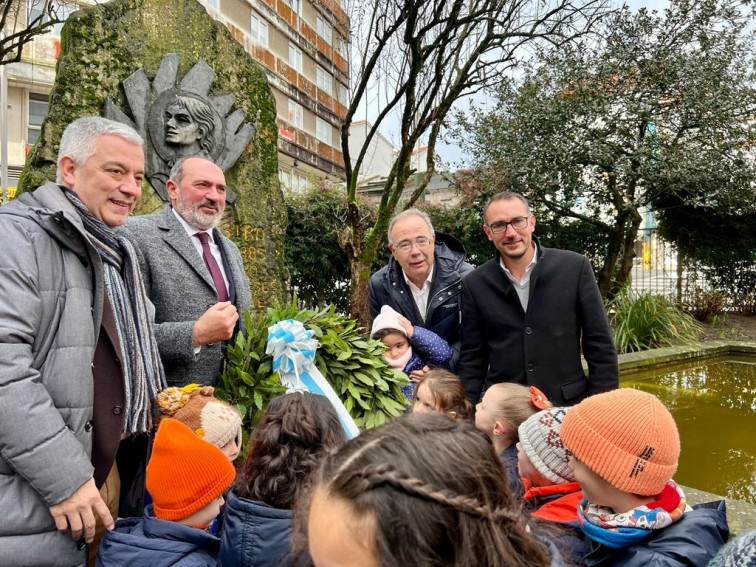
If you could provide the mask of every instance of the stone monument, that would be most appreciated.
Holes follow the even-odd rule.
[[[283,196],[278,182],[276,113],[275,102],[262,70],[221,24],[213,20],[195,0],[115,0],[105,4],[87,7],[72,15],[64,27],[56,80],[51,96],[51,104],[38,141],[30,155],[19,185],[24,192],[55,178],[55,165],[60,135],[67,124],[82,115],[102,115],[131,125],[144,136],[147,180],[136,214],[151,212],[163,206],[167,198],[165,183],[172,164],[183,155],[203,155],[215,161],[224,171],[231,190],[220,229],[239,246],[251,284],[254,309],[263,309],[284,294],[284,237],[287,223]]]

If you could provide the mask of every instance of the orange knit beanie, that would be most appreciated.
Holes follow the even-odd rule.
[[[186,425],[172,418],[164,418],[161,422],[154,441],[152,454],[146,469],[146,487],[152,497],[155,518],[177,521],[187,518],[217,498],[235,479],[235,468],[219,448],[197,437]]]
[[[658,398],[651,394],[630,388],[622,388],[587,398],[567,412],[562,423],[561,436],[564,442],[577,459],[602,478],[623,492],[646,496],[658,495],[676,472],[680,450],[680,441],[676,424],[671,414]]]

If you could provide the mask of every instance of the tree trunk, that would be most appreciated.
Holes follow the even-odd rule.
[[[629,212],[630,220],[629,225],[625,231],[621,263],[616,278],[610,288],[610,295],[607,299],[613,298],[627,283],[632,270],[635,253],[634,245],[642,218],[635,209]]]
[[[365,266],[362,262],[360,258],[356,258],[350,261],[351,276],[350,287],[350,316],[358,321],[358,324],[369,331],[370,318],[369,301],[369,289],[368,285],[370,276],[369,266]]]
[[[614,277],[614,273],[622,248],[625,236],[626,214],[620,213],[612,229],[609,233],[609,239],[608,250],[603,264],[597,275],[598,287],[603,298],[607,299],[611,298],[612,293],[612,285]]]

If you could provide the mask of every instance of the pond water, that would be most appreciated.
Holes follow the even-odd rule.
[[[621,387],[634,387],[657,395],[673,414],[680,432],[682,449],[678,471],[674,478],[681,484],[751,503],[756,505],[756,357],[730,356],[726,358],[705,359],[681,366],[666,366],[662,369],[622,375]]]

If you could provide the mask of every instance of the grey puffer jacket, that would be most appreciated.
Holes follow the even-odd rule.
[[[73,541],[69,535],[58,532],[48,508],[68,497],[94,475],[90,458],[92,443],[91,425],[93,400],[92,362],[101,319],[104,290],[100,257],[87,239],[79,217],[58,186],[49,183],[0,208],[0,434],[0,565],[27,566],[65,566],[82,565],[86,562],[84,546]]]

